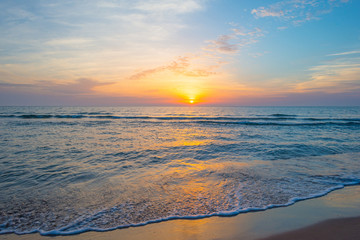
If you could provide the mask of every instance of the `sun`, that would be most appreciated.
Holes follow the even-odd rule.
[[[177,97],[177,103],[179,103],[187,105],[197,105],[200,103],[202,103],[202,98],[204,94],[202,89],[200,88],[189,86],[188,87],[180,88],[176,89],[175,95],[176,93]]]

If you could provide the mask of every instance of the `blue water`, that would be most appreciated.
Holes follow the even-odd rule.
[[[347,185],[360,183],[360,107],[245,107],[233,108],[187,107],[155,107],[103,108],[81,107],[0,107],[0,233],[22,233],[39,232],[44,235],[65,235],[91,230],[101,231],[177,218],[195,218],[217,215],[224,216],[291,204],[298,200],[320,196]]]

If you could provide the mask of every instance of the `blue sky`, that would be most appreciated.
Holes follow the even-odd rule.
[[[36,0],[30,1],[4,0],[0,2],[0,20],[0,105],[175,105],[193,102],[204,105],[360,105],[360,1],[350,0],[286,0],[280,1],[190,0],[133,0],[54,1]]]

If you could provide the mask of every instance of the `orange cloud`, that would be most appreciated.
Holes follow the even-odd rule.
[[[300,83],[296,86],[296,90],[300,92],[304,92],[319,91],[321,92],[332,93],[351,92],[360,90],[360,58],[353,58],[351,59],[340,59],[335,61],[328,64],[320,65],[312,68],[313,73],[310,80],[305,82]]]
[[[136,80],[145,78],[157,73],[165,71],[169,71],[178,74],[190,77],[205,77],[216,74],[216,73],[212,71],[215,67],[216,66],[210,67],[192,67],[190,62],[192,58],[188,57],[180,57],[168,65],[162,66],[156,68],[145,70],[135,74],[130,77],[131,80]]]

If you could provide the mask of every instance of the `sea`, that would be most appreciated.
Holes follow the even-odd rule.
[[[214,216],[229,216],[291,205],[299,201],[325,195],[333,190],[360,183],[360,107],[192,107],[0,107],[0,234],[12,233],[21,234],[38,232],[43,235],[67,235],[90,231],[104,231],[175,219],[193,219]]]

